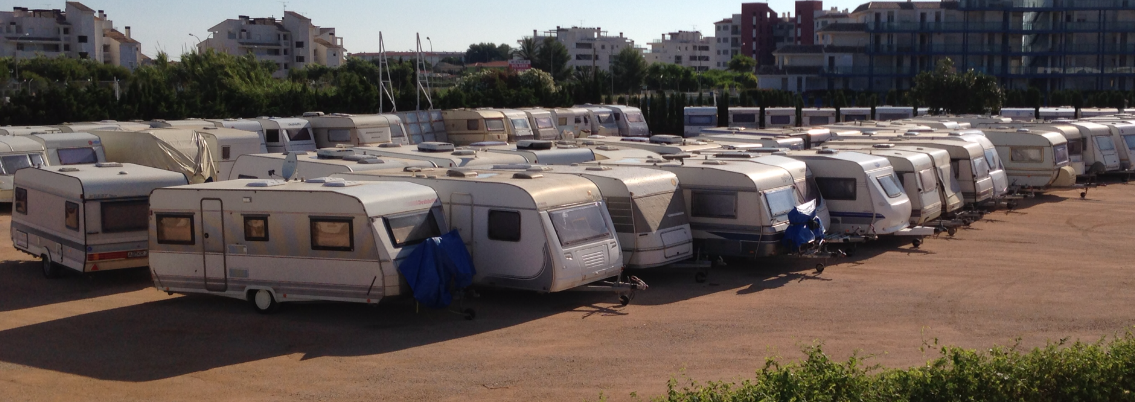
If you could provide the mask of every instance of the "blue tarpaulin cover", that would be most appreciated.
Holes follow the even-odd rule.
[[[452,301],[451,290],[469,287],[476,272],[469,254],[458,232],[454,230],[442,236],[427,239],[403,261],[398,270],[406,279],[413,292],[414,298],[427,307],[436,308],[446,308]]]
[[[815,200],[798,206],[789,212],[788,216],[789,222],[789,226],[785,231],[784,242],[791,252],[798,252],[800,247],[811,242],[824,237],[825,229],[820,219],[816,216],[818,208]]]

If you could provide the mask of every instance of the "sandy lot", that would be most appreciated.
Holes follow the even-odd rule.
[[[893,367],[917,365],[934,356],[918,350],[929,339],[975,349],[1019,341],[1029,347],[1064,338],[1094,341],[1135,325],[1135,185],[1114,185],[1091,191],[1088,200],[1079,200],[1076,192],[1059,192],[1026,202],[1016,213],[997,212],[952,238],[930,239],[917,251],[904,242],[880,241],[814,275],[812,261],[772,260],[715,269],[706,284],[695,284],[691,271],[665,270],[639,273],[652,287],[624,308],[609,294],[569,293],[543,295],[488,290],[468,305],[479,312],[474,322],[440,310],[415,313],[412,302],[396,301],[376,307],[332,303],[289,305],[273,316],[257,315],[245,302],[209,296],[170,296],[153,289],[147,271],[111,272],[48,281],[41,276],[38,263],[13,250],[8,234],[9,216],[0,217],[0,395],[6,400],[310,400],[597,399],[601,392],[618,400],[663,393],[668,378],[687,376],[697,380],[730,380],[750,376],[768,356],[800,357],[799,346],[821,341],[831,355],[842,359],[855,351],[874,356],[871,362]]]

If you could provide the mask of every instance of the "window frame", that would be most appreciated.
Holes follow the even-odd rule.
[[[438,212],[436,208],[431,208],[425,211],[424,215],[427,223],[432,223],[436,235],[417,239],[400,242],[394,231],[394,226],[390,224],[392,219],[418,216],[423,214],[422,211],[416,211],[394,215],[382,216],[382,222],[390,241],[394,248],[400,249],[406,247],[421,244],[430,238],[444,235],[445,230],[438,221],[436,212]]]
[[[853,178],[833,178],[815,177],[817,188],[825,201],[857,201],[859,184],[857,179]],[[833,183],[837,181],[844,181],[842,182],[850,181],[853,183],[851,197],[831,197],[831,194],[825,194],[824,187],[825,182]]]
[[[310,246],[312,251],[329,251],[354,252],[355,241],[353,228],[354,224],[354,217],[309,216],[309,240]],[[344,222],[348,224],[349,243],[348,247],[319,246],[315,244],[316,235],[315,237],[316,222]]]
[[[177,245],[195,245],[196,236],[195,225],[195,214],[191,213],[155,213],[155,239],[158,244]],[[188,240],[183,241],[175,240],[162,239],[161,235],[161,223],[163,218],[184,218],[189,220],[189,231],[190,235]]]
[[[269,215],[257,214],[250,215],[242,215],[243,221],[242,228],[245,241],[267,242],[270,241],[270,236]],[[250,220],[262,220],[264,223],[264,236],[262,237],[249,236],[248,225]]]
[[[738,214],[739,194],[735,192],[700,190],[692,190],[690,200],[690,216],[700,218],[725,219],[738,219]],[[705,195],[728,196],[732,197],[733,203],[733,211],[729,214],[722,214],[708,215],[700,213],[698,197]]]
[[[14,188],[13,201],[13,210],[23,215],[27,215],[28,211],[28,204],[27,200],[28,196],[26,188],[18,187]]]
[[[487,236],[490,240],[510,242],[521,242],[523,237],[523,219],[520,211],[510,210],[490,209],[486,216],[486,230]],[[493,214],[511,214],[516,216],[516,235],[514,240],[512,237],[498,237],[494,236]]]
[[[65,201],[65,205],[64,224],[66,228],[77,232],[80,228],[80,211],[79,204],[74,202],[69,201]],[[70,220],[71,222],[72,210],[74,214],[74,226],[71,225]]]
[[[101,201],[99,206],[100,212],[100,231],[103,233],[125,233],[148,230],[148,224],[143,228],[133,228],[125,230],[118,229],[116,230],[108,230],[106,208],[108,205],[137,203],[145,204],[147,220],[148,222],[149,209],[149,199],[133,199],[131,200]]]

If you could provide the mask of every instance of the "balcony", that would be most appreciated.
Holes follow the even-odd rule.
[[[959,10],[967,11],[994,10],[1036,11],[1047,10],[1106,10],[1131,8],[1135,1],[1130,0],[960,0],[958,6]]]
[[[1135,53],[1135,44],[1122,45],[1110,44],[1101,46],[1095,43],[1087,44],[1047,45],[1035,45],[1025,46],[1019,43],[1007,45],[972,44],[968,45],[956,44],[897,45],[893,44],[875,44],[867,47],[867,54],[892,55],[919,54],[944,55],[978,55],[993,54],[998,55],[1007,53],[1014,55],[1053,54],[1126,54]]]

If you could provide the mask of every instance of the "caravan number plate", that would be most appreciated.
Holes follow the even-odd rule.
[[[148,251],[146,250],[143,250],[139,251],[131,251],[127,253],[127,257],[130,258],[136,258],[147,257],[148,255]]]

